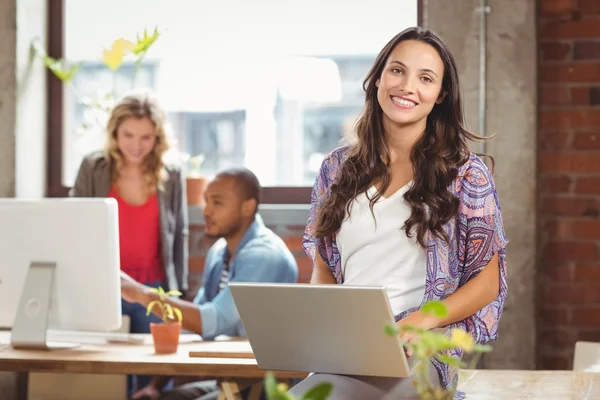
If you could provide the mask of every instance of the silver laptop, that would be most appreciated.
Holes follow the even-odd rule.
[[[259,367],[265,370],[312,372],[390,377],[406,377],[411,375],[400,337],[386,335],[385,326],[394,321],[385,288],[379,287],[332,285],[259,283],[232,283],[229,286]]]

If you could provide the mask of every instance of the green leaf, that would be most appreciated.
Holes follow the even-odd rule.
[[[437,334],[429,331],[423,333],[419,338],[419,345],[425,347],[431,351],[436,352],[442,343],[442,338]]]
[[[457,346],[450,341],[450,339],[445,336],[438,339],[437,348],[438,351],[451,349],[455,349]]]
[[[421,310],[423,313],[432,315],[438,318],[445,318],[448,314],[448,310],[446,306],[443,302],[439,301],[429,301],[423,305]]]
[[[192,166],[192,170],[193,170],[199,173],[202,165],[205,159],[205,157],[204,153],[199,153],[198,155],[191,157],[189,161]]]
[[[400,332],[411,332],[421,334],[422,334],[428,331],[427,330],[422,328],[417,328],[412,325],[404,325],[400,327],[399,328]]]
[[[173,317],[173,307],[168,303],[163,303],[164,313],[163,318],[165,321],[165,322]]]
[[[295,400],[293,396],[290,395],[285,392],[280,391],[280,389],[275,378],[271,372],[268,372],[265,377],[264,383],[265,391],[268,400]]]
[[[436,358],[440,361],[447,364],[464,368],[466,364],[458,359],[454,357],[449,356],[439,354],[441,355],[436,355]]]
[[[149,316],[151,313],[154,306],[157,305],[161,306],[162,309],[162,305],[158,300],[154,300],[148,304],[147,309],[146,315]]]
[[[302,396],[301,400],[326,400],[330,395],[333,388],[331,382],[322,382],[312,388]]]
[[[269,400],[273,400],[277,398],[278,393],[277,388],[277,383],[272,373],[268,372],[265,377],[264,383],[265,391]]]
[[[161,309],[163,322],[168,322],[177,319],[178,322],[182,322],[182,314],[181,310],[165,301],[168,295],[181,295],[181,292],[174,290],[167,292],[165,292],[163,288],[159,286],[158,288],[150,288],[150,291],[154,293],[158,293],[159,299],[153,301],[148,304],[147,309],[147,315],[150,315],[153,307],[157,304]]]
[[[474,344],[476,345],[473,346],[473,351],[481,353],[488,353],[492,351],[493,349],[493,347],[489,345]]]
[[[453,349],[457,347],[452,342],[449,337],[444,334],[431,331],[426,331],[422,336],[422,343],[427,346],[429,346],[435,353],[442,350]]]
[[[137,37],[137,41],[134,45],[133,50],[132,48],[132,53],[136,55],[140,55],[148,51],[153,44],[154,44],[161,34],[158,30],[158,27],[155,27],[153,32],[149,36],[146,29],[144,29],[143,36],[140,37],[138,33]]]
[[[79,70],[82,64],[81,62],[70,66],[64,59],[58,59],[48,56],[39,38],[34,38],[31,43],[31,50],[33,54],[38,56],[42,60],[44,64],[58,79],[64,83],[69,83],[74,77]]]
[[[388,324],[384,327],[385,333],[389,336],[395,336],[400,333],[400,331],[399,327],[395,324]]]
[[[81,62],[74,65],[70,66],[63,60],[59,60],[43,54],[42,58],[47,68],[51,70],[54,75],[60,80],[65,83],[67,83],[71,81],[79,70],[82,64]]]
[[[173,308],[173,310],[177,318],[178,322],[182,322],[182,314],[181,310],[177,308]]]

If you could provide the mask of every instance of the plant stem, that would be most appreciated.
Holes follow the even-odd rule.
[[[75,97],[78,103],[84,104],[82,99],[80,95],[77,93],[76,89],[73,84],[69,82],[65,82],[64,84]]]
[[[469,369],[475,369],[476,365],[478,361],[481,356],[481,353],[477,353],[472,357],[471,362],[469,366]]]
[[[144,52],[146,51],[142,52],[138,58],[135,63],[135,68],[132,80],[132,84],[131,89],[135,89],[135,88],[137,84],[137,80],[141,66],[143,62],[146,52]]]
[[[421,367],[423,376],[422,375],[423,380],[427,383],[428,387],[432,387],[431,377],[430,377],[428,369],[428,366],[431,361],[431,357],[426,357],[428,358],[425,358],[421,361],[422,365]]]
[[[112,76],[112,93],[115,98],[118,96],[116,96],[117,78],[117,70],[114,70]]]
[[[82,98],[78,93],[76,89],[72,83],[70,82],[66,82],[64,83],[67,88],[73,95],[78,103],[82,104],[87,107]],[[101,122],[98,118],[97,114],[94,112],[93,114],[95,119],[98,126],[98,127],[103,128],[103,124]]]

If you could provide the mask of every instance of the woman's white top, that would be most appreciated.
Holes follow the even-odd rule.
[[[367,192],[360,195],[352,202],[350,214],[346,216],[336,237],[336,242],[340,253],[344,284],[349,285],[364,285],[385,286],[393,313],[396,315],[408,309],[419,306],[424,295],[426,276],[426,251],[416,242],[416,235],[409,239],[402,227],[410,215],[410,208],[403,199],[403,195],[411,187],[409,183],[387,198],[381,197],[374,206],[375,221],[369,206],[368,193],[371,198],[377,194],[377,190],[373,185]]]

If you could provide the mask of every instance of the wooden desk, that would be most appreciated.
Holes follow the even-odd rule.
[[[600,399],[600,373],[573,371],[536,371],[502,370],[467,370],[460,373],[458,388],[467,394],[468,400],[502,400],[506,399],[523,400],[591,400]]]
[[[59,372],[105,374],[127,374],[209,376],[222,379],[223,385],[223,399],[237,399],[236,391],[241,378],[250,378],[245,382],[254,383],[263,381],[265,371],[259,369],[254,358],[228,358],[220,345],[216,347],[210,342],[197,342],[181,344],[177,354],[167,355],[156,355],[151,344],[136,345],[126,344],[85,344],[76,349],[52,351],[14,350],[7,344],[8,334],[0,331],[0,370],[20,372]],[[524,400],[569,399],[600,399],[600,373],[573,371],[466,370],[461,372],[458,389],[466,392],[469,400],[520,399]],[[279,379],[305,377],[305,373],[285,372],[274,372]],[[233,354],[243,352],[244,345],[239,341],[231,347]],[[189,357],[190,351],[197,355],[208,354],[215,354],[215,358]]]
[[[212,351],[211,342],[203,342],[181,343],[176,354],[164,355],[155,354],[153,344],[115,344],[87,338],[79,348],[47,351],[41,350],[16,350],[9,346],[9,333],[0,331],[0,370],[16,372],[37,372],[111,374],[154,375],[212,377],[220,380],[227,399],[236,399],[235,391],[240,389],[237,385],[241,378],[252,378],[244,380],[246,384],[261,382],[266,372],[258,367],[255,358],[226,358],[221,351],[218,358],[189,357],[190,352],[201,353],[207,349]],[[304,377],[305,373],[275,371],[274,375],[281,379]],[[239,345],[234,345],[236,352]]]

